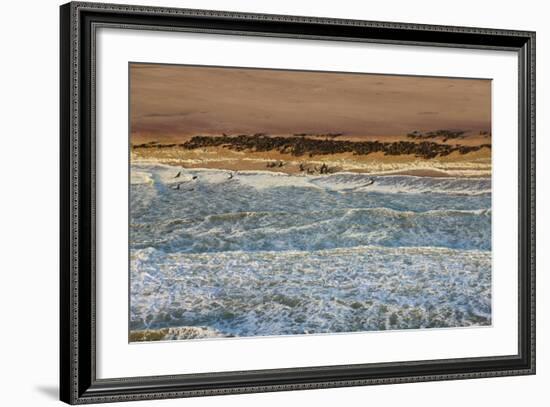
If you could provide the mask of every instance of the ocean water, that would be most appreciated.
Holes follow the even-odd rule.
[[[190,169],[159,165],[133,164],[131,168],[130,212],[130,327],[132,331],[155,330],[163,340],[224,336],[280,335],[490,325],[491,321],[491,183],[489,178],[439,178],[404,176],[374,176],[346,173],[318,176],[292,176],[280,173]]]

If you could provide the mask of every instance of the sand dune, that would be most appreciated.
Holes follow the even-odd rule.
[[[176,141],[183,136],[200,134],[211,135],[226,133],[231,134],[260,132],[271,134],[312,133],[343,133],[348,136],[379,136],[402,135],[415,130],[426,132],[441,129],[463,129],[474,135],[482,131],[491,131],[491,80],[338,73],[261,69],[226,68],[151,64],[131,64],[130,71],[131,127],[133,142],[140,142],[152,138],[162,142]]]

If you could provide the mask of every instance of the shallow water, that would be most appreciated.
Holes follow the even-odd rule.
[[[221,170],[184,169],[159,165],[132,165],[130,237],[130,329],[135,330],[170,328],[186,328],[169,339],[203,336],[245,336],[364,331],[371,330],[487,325],[491,323],[491,179],[467,179],[400,176],[372,176],[348,173],[311,177],[262,172],[232,172]]]

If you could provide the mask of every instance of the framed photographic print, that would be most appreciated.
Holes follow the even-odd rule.
[[[87,3],[61,5],[61,400],[73,404],[533,374],[535,370],[535,40],[534,32]]]

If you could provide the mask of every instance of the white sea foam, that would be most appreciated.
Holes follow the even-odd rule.
[[[322,176],[300,176],[260,171],[231,171],[207,169],[187,169],[163,165],[134,165],[131,172],[136,174],[130,190],[131,330],[152,330],[154,338],[181,339],[208,336],[241,336],[481,325],[491,324],[491,210],[490,179],[433,178],[396,175],[375,177],[357,173],[340,173]]]
[[[465,195],[474,195],[487,194],[491,192],[491,180],[488,178],[479,178],[425,177],[402,175],[369,176],[364,174],[348,173],[340,173],[322,177],[316,177],[310,181],[314,184],[329,190],[344,192],[371,192],[394,193],[435,193]]]
[[[374,176],[363,174],[344,172],[321,176],[291,175],[279,172],[261,171],[235,171],[212,169],[188,169],[165,165],[146,165],[133,166],[132,172],[141,173],[140,168],[148,168],[158,174],[158,181],[167,184],[183,181],[188,181],[195,175],[201,182],[213,184],[231,181],[247,186],[259,189],[282,187],[308,188],[316,188],[339,192],[372,192],[395,193],[441,193],[461,195],[474,195],[489,194],[491,190],[491,179],[486,177],[476,178],[446,177],[424,177],[405,175],[392,175]],[[181,178],[175,178],[179,172]]]
[[[151,173],[150,172],[134,170],[130,172],[130,182],[132,185],[145,184],[149,184],[153,182]]]
[[[156,329],[172,326],[207,326],[223,335],[272,335],[461,326],[486,325],[491,323],[490,301],[491,296],[490,253],[481,251],[459,251],[448,249],[414,248],[354,247],[309,252],[297,251],[273,252],[228,252],[193,254],[166,254],[161,251],[150,249],[132,251],[131,264],[131,329]]]

